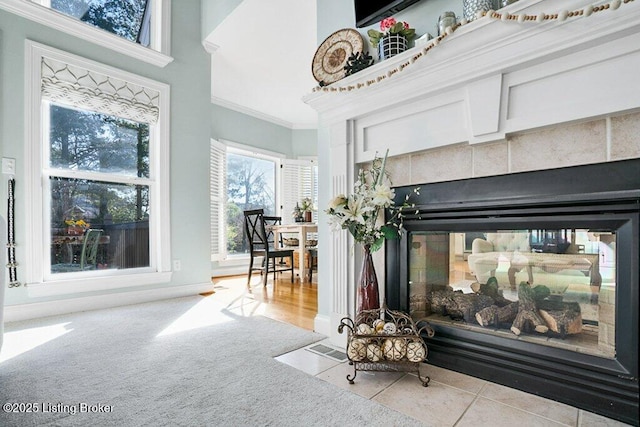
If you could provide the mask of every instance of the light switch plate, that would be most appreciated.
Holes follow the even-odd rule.
[[[14,175],[15,173],[15,159],[13,158],[2,158],[2,173],[5,174],[10,175]]]

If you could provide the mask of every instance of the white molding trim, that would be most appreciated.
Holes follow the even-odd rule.
[[[211,283],[203,283],[190,285],[177,286],[102,295],[98,295],[62,300],[5,306],[5,322],[12,322],[84,311],[95,310],[121,306],[196,295],[203,293],[211,292],[213,288]]]
[[[49,282],[39,283],[34,283],[26,285],[29,297],[47,297],[57,295],[71,295],[89,292],[128,288],[139,286],[161,284],[165,284],[170,282],[172,276],[172,272],[157,273],[155,272],[134,274],[130,271],[125,270],[109,274],[109,270],[104,270],[104,277],[78,278],[62,279]],[[66,277],[70,277],[67,273]]]
[[[202,44],[207,52],[212,55],[216,53],[220,46],[212,42],[207,39],[202,40]]]
[[[294,127],[292,123],[278,118],[241,105],[235,103],[215,96],[211,96],[211,103],[232,110],[239,112],[243,114],[251,116],[264,121],[270,122],[277,125],[291,129]]]
[[[294,130],[317,129],[317,123],[294,123],[287,121],[281,119],[235,103],[212,95],[211,99],[211,103],[243,114],[287,128]]]
[[[73,36],[151,64],[160,67],[164,67],[173,61],[169,51],[170,31],[170,0],[163,0],[160,12],[160,23],[162,27],[162,33],[159,40],[162,45],[159,51],[145,47],[103,30],[82,22],[74,18],[55,11],[29,0],[0,0],[0,8],[27,19]],[[157,0],[153,3],[157,5]]]
[[[332,329],[331,324],[330,317],[325,315],[317,314],[314,319],[314,332],[316,332],[329,337],[332,335]]]

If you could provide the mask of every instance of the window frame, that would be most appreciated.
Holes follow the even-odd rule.
[[[250,259],[250,254],[239,254],[229,255],[227,251],[226,224],[226,206],[227,184],[226,178],[227,172],[226,168],[227,154],[229,152],[254,158],[272,161],[276,164],[274,172],[275,176],[274,189],[275,195],[274,199],[276,215],[281,215],[280,207],[281,187],[280,167],[286,156],[284,154],[268,150],[261,149],[225,140],[213,140],[212,138],[211,143],[219,146],[224,146],[224,184],[220,194],[220,200],[221,208],[219,211],[223,213],[218,219],[218,224],[225,229],[220,237],[219,253],[214,254],[212,250],[211,261],[216,261],[223,265],[236,265],[243,264]],[[214,190],[210,189],[210,193]]]
[[[149,0],[152,8],[150,48],[148,48],[54,10],[46,6],[51,0],[0,0],[0,8],[43,25],[66,33],[95,44],[163,68],[174,60],[171,55],[171,0]]]
[[[210,188],[211,203],[217,203],[220,214],[216,219],[211,208],[211,229],[217,225],[219,232],[212,232],[211,261],[216,262],[222,267],[243,266],[247,264],[250,256],[246,254],[229,255],[227,251],[226,230],[226,196],[227,192],[226,183],[226,158],[227,152],[234,152],[252,157],[276,161],[275,191],[276,215],[283,217],[283,223],[291,223],[289,214],[283,211],[283,202],[285,198],[285,193],[289,191],[286,180],[283,176],[283,169],[285,165],[298,165],[312,168],[312,176],[314,169],[317,173],[317,158],[308,156],[293,159],[289,159],[283,154],[225,140],[210,139],[211,149],[211,162],[215,161],[218,164],[223,164],[224,170],[213,171],[210,164],[210,183],[213,187],[214,182],[221,183],[222,188]],[[316,194],[312,197],[317,198],[317,180],[312,177],[312,185],[311,192]],[[214,245],[212,240],[217,237],[218,243]],[[301,192],[297,195],[302,198],[303,190],[297,189]],[[222,159],[213,158],[220,155]],[[214,173],[218,176],[213,177]],[[317,212],[313,215],[317,216]]]
[[[26,258],[32,261],[25,265],[25,277],[30,296],[42,296],[122,288],[170,282],[171,278],[170,203],[170,161],[169,154],[170,142],[169,135],[170,87],[162,83],[73,55],[26,39],[25,69],[26,73],[25,86],[25,157],[26,161],[25,176]],[[61,61],[156,90],[160,93],[158,121],[149,128],[150,172],[149,181],[154,183],[150,189],[150,216],[149,220],[150,268],[118,270],[105,270],[92,273],[89,279],[82,273],[53,275],[45,270],[46,251],[50,250],[50,229],[45,212],[48,183],[42,182],[50,176],[44,171],[50,167],[44,164],[43,142],[48,116],[43,110],[45,105],[41,93],[41,61],[43,56]],[[68,171],[74,177],[83,177],[82,171]],[[91,281],[91,287],[87,287],[87,280]]]

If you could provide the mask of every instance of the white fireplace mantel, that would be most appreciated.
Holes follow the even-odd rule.
[[[486,17],[462,26],[425,54],[425,46],[418,46],[305,96],[304,101],[318,111],[320,118],[319,136],[330,145],[329,169],[331,194],[350,193],[357,164],[369,161],[388,149],[391,157],[457,144],[480,144],[503,140],[509,136],[549,127],[640,110],[640,84],[637,71],[640,67],[640,0],[622,4],[617,10],[607,10],[583,17],[537,22],[504,22]],[[326,317],[328,324],[321,332],[335,334],[336,319],[353,311],[344,295],[354,294],[346,283],[354,283],[357,269],[353,260],[345,263],[345,255],[350,253],[348,238],[334,237],[328,243],[331,290],[331,316]],[[563,0],[548,2],[537,0],[521,0],[501,10],[512,14],[525,13],[531,15],[559,13],[563,9],[575,11],[595,2]]]
[[[418,59],[412,59],[425,48],[416,47],[337,82],[305,97],[305,101],[320,113],[323,124],[354,120],[355,163],[371,160],[374,154],[389,148],[391,156],[464,142],[474,144],[502,139],[508,134],[636,108],[640,91],[635,70],[640,69],[640,1],[622,5],[618,10],[595,13],[589,17],[570,18],[563,22],[556,20],[537,23],[504,22],[486,17],[463,26]],[[592,2],[580,1],[559,1],[521,0],[504,9],[512,14],[525,13],[536,16],[539,12],[554,13],[563,9],[578,10]],[[358,89],[333,92],[331,88],[347,88],[386,75],[403,64],[407,66],[381,81]]]

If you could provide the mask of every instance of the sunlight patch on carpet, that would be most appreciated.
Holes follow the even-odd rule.
[[[53,325],[33,328],[4,333],[4,341],[0,355],[0,363],[27,352],[37,347],[55,339],[74,330],[66,327],[70,322]]]
[[[235,320],[220,311],[220,307],[207,298],[204,298],[175,320],[166,328],[157,335],[157,337],[165,336],[209,326],[221,324]]]

